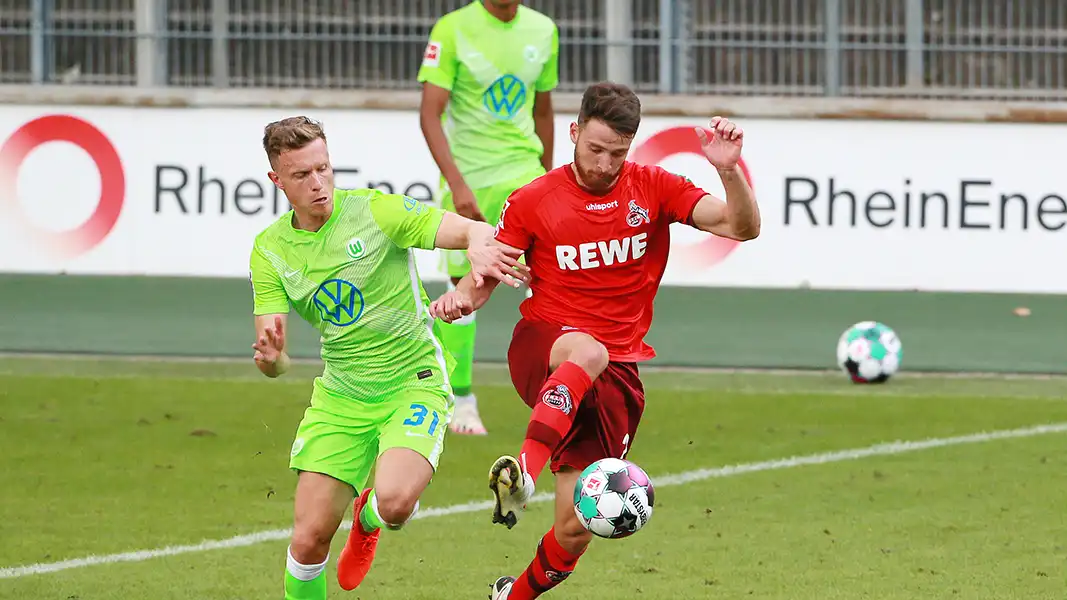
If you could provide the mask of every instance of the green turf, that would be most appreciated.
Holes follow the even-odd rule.
[[[656,511],[648,527],[625,541],[596,541],[574,575],[549,598],[627,597],[911,600],[917,598],[1031,599],[1062,596],[1065,560],[1067,486],[1057,485],[1066,464],[1061,433],[697,481],[658,489]],[[0,499],[0,568],[187,543],[289,527],[294,479],[285,467],[292,435],[307,398],[316,365],[299,365],[279,381],[261,378],[250,363],[4,358],[0,363],[0,448],[6,481]],[[912,440],[1067,421],[1067,379],[954,378],[903,376],[883,386],[856,387],[837,374],[786,375],[660,371],[647,373],[648,408],[630,457],[657,479],[668,473]],[[385,533],[376,565],[364,587],[344,595],[332,580],[342,538],[336,540],[329,570],[332,598],[378,599],[483,598],[492,578],[523,569],[551,518],[547,504],[535,504],[514,531],[491,525],[488,511],[417,520],[401,533]],[[285,540],[237,548],[0,580],[0,598],[110,599],[121,598],[183,599],[279,598]],[[478,387],[489,438],[448,437],[440,474],[424,498],[426,508],[488,499],[484,473],[496,455],[518,450],[527,414],[499,368],[478,368]]]
[[[834,363],[837,338],[850,324],[863,320],[881,320],[895,329],[903,341],[905,370],[1067,373],[1060,340],[1067,337],[1067,304],[1062,296],[1042,295],[723,289],[663,287],[656,302],[656,317],[648,339],[661,355],[652,364],[694,366],[830,368]],[[0,275],[0,309],[7,317],[0,321],[0,351],[184,355],[248,356],[251,351],[251,296],[246,279],[48,276]],[[503,288],[479,314],[477,360],[503,362],[522,294]],[[318,334],[296,318],[291,336],[293,356],[312,357],[318,354]],[[1016,317],[1012,310],[1023,305],[1033,311],[1030,317]],[[426,285],[433,298],[443,290],[439,284]]]

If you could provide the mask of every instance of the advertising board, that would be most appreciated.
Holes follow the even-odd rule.
[[[1067,250],[1067,185],[1060,152],[1067,125],[748,119],[737,117],[745,132],[744,167],[761,206],[762,232],[758,239],[740,244],[677,225],[672,226],[672,253],[665,285],[1041,292],[1067,293],[1067,271],[1052,262]],[[263,124],[302,110],[0,106],[0,272],[129,274],[245,277],[252,237],[289,208],[284,196],[269,182],[261,140]],[[422,138],[416,114],[404,111],[310,110],[305,113],[325,123],[338,187],[376,187],[433,203],[438,201],[438,172]],[[685,174],[712,194],[723,194],[717,175],[700,154],[693,128],[707,121],[654,117],[644,119],[630,158]],[[557,115],[554,165],[566,164],[574,151],[567,132],[572,115]],[[425,280],[444,279],[435,253],[419,251],[419,270]]]

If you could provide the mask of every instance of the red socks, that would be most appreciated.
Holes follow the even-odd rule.
[[[586,372],[575,363],[568,361],[560,365],[551,375],[539,392],[539,400],[534,406],[519,459],[524,470],[536,481],[552,453],[560,441],[568,432],[573,422],[580,402],[592,385],[592,381]]]
[[[517,579],[514,583],[508,597],[509,600],[532,600],[545,593],[566,579],[572,572],[581,554],[574,555],[563,549],[557,541],[553,527],[542,539],[537,548],[536,556],[527,568]]]

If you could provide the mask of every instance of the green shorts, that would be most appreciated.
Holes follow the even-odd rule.
[[[545,173],[542,167],[528,173],[522,177],[488,187],[472,190],[480,210],[490,225],[497,225],[505,202],[512,193]],[[460,278],[466,275],[471,268],[465,250],[443,250],[441,256],[445,262],[444,267],[449,277]],[[442,208],[451,212],[456,212],[453,204],[451,191],[446,189],[442,196]]]
[[[454,406],[453,400],[443,392],[421,389],[399,390],[383,401],[363,402],[327,391],[316,381],[310,405],[298,427],[291,450],[290,469],[322,473],[350,484],[358,494],[364,488],[378,456],[392,448],[408,448],[425,457],[436,472],[440,456],[443,450],[445,434],[452,417]]]

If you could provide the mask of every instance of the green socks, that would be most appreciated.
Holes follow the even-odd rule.
[[[441,323],[441,333],[444,346],[456,359],[457,364],[451,378],[454,394],[458,397],[470,395],[472,386],[472,377],[476,331],[475,312],[452,323]]]
[[[372,533],[376,530],[382,528],[384,524],[375,509],[376,503],[376,495],[373,489],[369,495],[368,499],[358,517],[363,529],[366,533]]]
[[[417,500],[412,513],[404,523],[395,524],[387,523],[382,519],[377,508],[377,503],[376,492],[372,489],[368,497],[367,502],[361,511],[358,517],[360,525],[365,532],[370,534],[379,529],[384,528],[391,531],[398,531],[418,512],[420,504]]]
[[[325,570],[327,560],[317,565],[304,565],[299,563],[294,559],[290,549],[287,553],[287,562],[284,582],[285,600],[327,600],[327,583]]]

